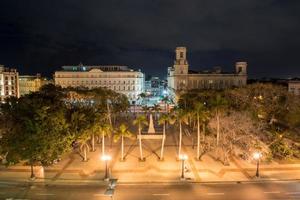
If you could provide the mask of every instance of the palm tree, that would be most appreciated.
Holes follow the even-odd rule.
[[[169,109],[168,108],[169,102],[170,104],[170,100],[168,96],[164,96],[166,97],[163,97],[161,101],[164,102],[165,106],[165,112],[168,112]]]
[[[183,123],[188,124],[188,120],[186,111],[182,110],[184,109],[178,108],[174,110],[175,118],[170,121],[172,123],[173,123],[177,122],[179,125],[179,137],[178,156],[181,155],[182,141],[182,125]]]
[[[142,100],[142,104],[144,102],[147,96],[146,93],[141,93],[140,95],[139,93],[139,98],[143,99]]]
[[[170,117],[172,117],[168,114],[165,114],[161,115],[161,116],[158,122],[161,125],[163,125],[163,136],[161,150],[160,160],[163,160],[164,148],[164,146],[166,138],[166,124],[170,121]]]
[[[80,144],[80,152],[83,152],[83,161],[87,161],[87,152],[89,149],[88,141],[89,137],[90,127],[86,124],[88,124],[87,115],[83,113],[85,111],[81,108],[77,108],[79,109],[73,112],[72,113],[70,117],[70,128],[74,135],[76,139]]]
[[[81,138],[83,139],[79,139],[80,145],[80,151],[83,152],[83,161],[86,162],[88,161],[87,155],[87,151],[88,152],[90,148],[88,144],[88,138]]]
[[[227,103],[226,99],[219,94],[217,94],[216,98],[212,100],[212,102],[211,103],[215,111],[216,116],[217,120],[217,139],[216,143],[217,147],[219,146],[220,136],[220,116],[222,112],[223,112],[226,107]]]
[[[106,123],[104,122],[100,124],[99,128],[100,132],[99,132],[102,138],[102,155],[105,155],[105,136],[110,136],[112,132],[112,125],[111,127],[110,123]]]
[[[121,137],[121,161],[125,160],[124,159],[124,138],[131,138],[133,137],[133,133],[132,133],[128,130],[128,126],[125,124],[121,124],[114,134],[114,142],[117,142]]]
[[[137,125],[138,127],[139,143],[140,156],[140,160],[144,160],[143,156],[142,147],[142,140],[141,133],[143,126],[149,125],[148,124],[147,120],[145,116],[146,115],[142,115],[138,116],[133,122],[133,125]]]
[[[148,109],[150,108],[146,106],[142,106],[142,110],[145,114],[146,115],[147,115],[150,109]]]
[[[205,126],[205,120],[206,122],[208,115],[207,117],[207,112],[203,103],[199,102],[196,102],[194,106],[194,113],[196,117],[197,123],[197,159],[200,160],[200,146],[201,146],[200,142],[201,136],[200,125],[202,122],[202,126]],[[206,127],[202,128],[205,129],[205,128]]]
[[[96,122],[98,120],[95,120],[95,121],[92,127],[91,128],[91,134],[92,132],[91,137],[91,147],[92,145],[91,151],[94,152],[95,150],[95,140],[96,134],[97,136],[100,131],[100,126],[99,126],[100,124]]]
[[[161,112],[161,109],[159,105],[158,104],[154,104],[152,108],[153,112],[154,110],[155,121],[157,119],[157,115],[159,112],[160,110]]]

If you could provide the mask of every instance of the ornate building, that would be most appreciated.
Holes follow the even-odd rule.
[[[247,84],[247,62],[236,62],[235,71],[231,73],[225,73],[221,71],[221,68],[216,68],[212,71],[208,71],[198,72],[189,70],[189,65],[186,56],[186,51],[187,53],[186,47],[177,47],[175,51],[176,53],[176,58],[173,66],[168,68],[168,87],[176,91],[188,90],[195,89],[223,89],[233,87],[239,87],[243,86]]]
[[[21,96],[19,94],[19,88],[18,77],[19,75],[16,69],[13,69],[7,68],[2,65],[0,65],[0,100],[1,102],[5,100],[4,99],[11,96],[17,97]]]
[[[56,71],[54,75],[55,84],[64,87],[84,87],[91,88],[100,87],[107,88],[126,95],[131,103],[134,104],[137,102],[139,96],[144,90],[144,73],[130,69],[126,66],[85,66],[81,64],[77,66],[63,66],[61,71]]]
[[[288,91],[296,95],[300,95],[300,79],[297,80],[297,79],[293,80],[290,80],[288,83]]]
[[[47,78],[42,78],[40,74],[36,74],[35,76],[31,75],[20,75],[19,78],[19,88],[20,96],[27,94],[31,92],[34,92],[39,91],[40,87],[46,84],[48,84],[52,82],[46,79]]]

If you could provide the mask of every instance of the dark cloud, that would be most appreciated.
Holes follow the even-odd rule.
[[[300,69],[297,58],[300,51],[299,0],[237,0],[233,1],[211,0],[108,0],[104,1],[100,0],[44,0],[12,0],[0,2],[0,62],[9,66],[17,65],[22,73],[33,73],[40,72],[49,75],[55,70],[66,64],[77,64],[81,62],[88,64],[124,64],[139,68],[148,73],[161,76],[166,73],[167,67],[173,63],[173,52],[175,47],[181,45],[187,46],[189,51],[189,61],[193,69],[203,69],[218,65],[230,70],[236,60],[247,60],[249,64],[249,72],[252,77],[271,76],[283,77],[292,76],[300,76]]]

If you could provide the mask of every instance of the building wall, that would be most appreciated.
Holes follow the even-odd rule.
[[[19,97],[19,86],[18,77],[19,75],[16,69],[12,69],[6,68],[2,65],[0,65],[0,100],[3,101],[4,101],[4,99],[11,96],[18,97]]]
[[[247,62],[237,62],[235,66],[235,71],[231,73],[223,73],[218,69],[217,71],[208,73],[198,73],[194,72],[189,74],[189,67],[188,62],[186,59],[186,47],[177,47],[175,53],[176,51],[176,56],[173,67],[168,67],[168,87],[177,90],[205,89],[224,89],[232,87],[239,87],[243,86],[247,84]]]
[[[39,75],[41,74],[37,74],[36,76],[22,75],[19,76],[19,86],[20,96],[27,94],[31,93],[29,92],[34,92],[39,91],[40,88],[44,85],[50,83],[50,81],[45,78],[43,78]]]
[[[300,95],[300,81],[290,81],[288,84],[288,91],[295,94],[296,95]]]
[[[56,71],[54,76],[55,84],[64,87],[83,87],[92,88],[101,87],[110,89],[116,92],[121,93],[127,96],[130,102],[137,101],[139,94],[144,91],[144,75],[142,72],[130,70],[124,71],[103,71],[98,68],[87,68],[83,68],[88,71]],[[108,65],[108,70],[112,69]]]

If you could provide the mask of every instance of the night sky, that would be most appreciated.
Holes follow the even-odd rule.
[[[166,76],[167,68],[173,64],[175,46],[186,46],[188,50],[188,59],[191,69],[196,70],[209,69],[214,66],[221,66],[224,71],[232,71],[235,61],[246,60],[250,69],[248,71],[251,78],[266,77],[280,77],[284,78],[300,76],[300,0],[104,0],[0,0],[0,63],[10,67],[15,67],[23,74],[34,74],[39,72],[43,75],[49,76],[63,65],[76,65],[81,62],[87,65],[101,65],[110,64],[127,65],[136,69],[142,69],[145,73],[162,77]]]

